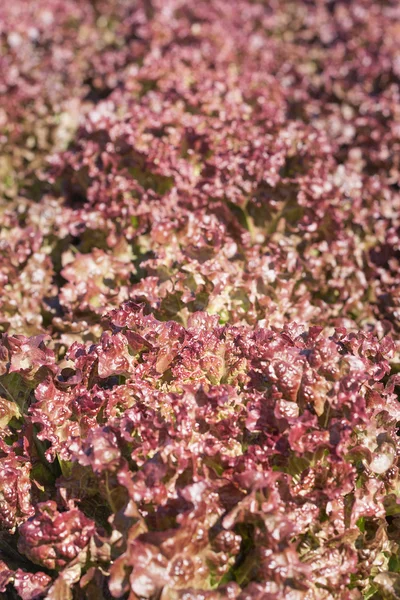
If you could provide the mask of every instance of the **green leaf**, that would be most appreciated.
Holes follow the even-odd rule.
[[[400,556],[398,555],[392,555],[389,560],[388,567],[390,572],[399,573],[400,573]]]
[[[358,527],[363,534],[365,531],[365,519],[364,517],[360,517],[356,522],[357,527]]]

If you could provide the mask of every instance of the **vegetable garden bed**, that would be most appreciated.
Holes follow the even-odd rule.
[[[398,396],[400,357],[400,3],[394,0],[14,0],[0,4],[0,598],[8,599],[89,600],[379,600],[400,598],[400,406]]]

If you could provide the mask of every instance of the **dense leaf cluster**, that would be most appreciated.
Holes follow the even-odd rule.
[[[112,598],[159,600],[376,600],[400,598],[400,509],[399,444],[400,296],[400,6],[396,0],[134,0],[15,0],[0,4],[0,596],[25,600],[108,600]]]

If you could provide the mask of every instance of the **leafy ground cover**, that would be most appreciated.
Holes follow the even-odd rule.
[[[236,0],[15,0],[0,4],[0,597],[7,599],[90,600],[348,600],[400,598],[399,374],[400,368],[400,6],[397,0]]]

